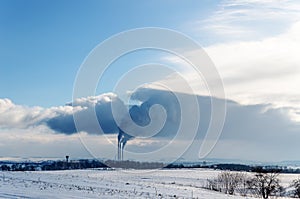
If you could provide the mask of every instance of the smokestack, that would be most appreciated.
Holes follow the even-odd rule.
[[[123,160],[124,156],[123,157],[124,153],[123,154],[125,146],[127,142],[127,141],[133,138],[132,136],[124,132],[119,128],[118,141],[118,160],[121,161]]]
[[[120,156],[120,160],[123,161],[123,142],[121,142],[120,149],[121,153]]]
[[[118,139],[117,137],[118,141],[118,144],[117,149],[118,147],[117,152],[117,158],[119,162],[120,160],[120,150],[121,146],[120,148],[121,144],[121,137],[122,137],[119,129]]]
[[[124,154],[124,149],[127,142],[126,138],[127,137],[123,136],[121,148],[121,159],[123,162]]]
[[[119,145],[120,147],[120,142],[118,138],[117,154],[117,160],[120,160],[120,148]]]

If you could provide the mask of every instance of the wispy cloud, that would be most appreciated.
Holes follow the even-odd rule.
[[[300,121],[300,95],[299,91],[300,79],[300,67],[299,69],[300,58],[299,54],[300,50],[300,21],[292,24],[284,33],[274,36],[267,37],[263,39],[248,41],[233,41],[216,44],[206,47],[205,50],[215,64],[222,79],[223,79],[225,91],[227,98],[232,99],[242,104],[272,104],[273,107],[288,108],[291,118]],[[191,66],[178,57],[174,56],[163,57],[164,60],[180,66],[182,73],[197,92],[199,94],[206,95],[210,93],[205,90],[204,82],[206,77],[202,80],[190,70]],[[166,79],[161,81],[172,81],[176,85],[176,80],[169,76],[169,80]],[[187,52],[192,56],[197,56],[197,52]],[[180,82],[177,87],[180,92]]]
[[[300,2],[295,0],[261,0],[263,1],[255,0],[223,0],[220,4],[215,12],[209,17],[203,20],[194,21],[191,25],[199,31],[204,31],[223,39],[238,40],[254,40],[258,38],[262,38],[281,33],[293,23],[300,20]]]
[[[235,42],[210,46],[206,50],[215,63],[223,79],[225,86],[227,96],[232,99],[244,104],[263,103],[271,103],[277,107],[288,107],[293,109],[293,118],[299,120],[299,116],[297,113],[300,109],[299,103],[300,99],[300,95],[298,87],[300,84],[300,71],[299,67],[300,59],[298,53],[300,50],[300,22],[296,22],[286,33],[280,35],[257,41],[241,42]]]

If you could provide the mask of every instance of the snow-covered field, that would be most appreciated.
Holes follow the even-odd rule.
[[[201,188],[206,185],[206,179],[218,176],[218,171],[198,169],[171,169],[169,170],[162,170],[154,171],[140,170],[136,171],[132,170],[78,170],[56,171],[11,172],[0,172],[0,198],[199,198],[203,199],[218,198],[234,198],[232,199],[245,198],[240,196],[231,196]],[[290,174],[281,174],[282,185],[288,185],[294,179],[298,178],[298,175]]]

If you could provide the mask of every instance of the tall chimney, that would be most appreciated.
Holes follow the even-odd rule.
[[[118,149],[117,154],[117,158],[119,162],[120,160],[120,140],[118,138],[118,142],[117,151]]]
[[[122,141],[121,146],[121,161],[123,161],[123,149],[124,143]]]

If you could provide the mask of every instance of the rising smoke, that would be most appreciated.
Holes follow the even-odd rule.
[[[139,126],[144,126],[150,123],[149,109],[156,104],[161,104],[165,109],[167,114],[167,118],[163,127],[154,137],[157,141],[161,141],[173,139],[180,125],[181,119],[180,105],[174,95],[175,94],[184,99],[190,98],[190,94],[177,93],[173,93],[163,90],[141,88],[135,91],[132,95],[133,101],[140,102],[135,105],[128,106],[121,101],[115,94],[109,93],[96,96],[78,99],[71,103],[64,106],[47,108],[37,107],[28,107],[14,104],[11,100],[5,99],[0,99],[0,128],[15,131],[15,129],[27,129],[33,126],[45,125],[56,132],[68,135],[73,134],[77,132],[76,126],[73,119],[73,113],[80,113],[83,115],[82,120],[85,125],[84,131],[89,134],[114,134],[121,144],[118,149],[126,148],[127,151],[138,151],[143,149],[144,145],[138,146],[134,144],[126,147],[126,143],[137,137],[146,137],[152,132],[147,132],[139,131],[134,133],[121,131],[123,126],[129,124],[125,121],[118,125],[116,121],[116,117],[112,116],[111,104],[114,104],[117,108],[116,116],[121,120],[124,116],[124,112],[128,111],[132,120]],[[292,151],[297,151],[300,125],[289,118],[289,109],[272,108],[269,104],[242,105],[233,101],[227,100],[227,114],[224,128],[220,139],[220,143],[230,141],[229,147],[232,152],[239,152],[247,155],[249,150],[255,155],[263,153],[271,156],[273,152],[264,149],[272,149],[283,156],[287,154],[293,154]],[[210,97],[201,96],[197,96],[200,110],[200,116],[199,127],[196,138],[197,143],[191,146],[193,150],[190,150],[189,157],[198,157],[199,147],[199,142],[203,139],[209,125],[211,116],[210,112],[211,104]],[[92,126],[91,127],[89,118],[84,117],[84,113],[90,110],[96,110],[97,118],[101,127],[101,132]],[[192,106],[186,108],[190,114],[188,118],[193,120],[193,113],[196,107]],[[159,113],[152,115],[151,120],[159,120],[163,117]],[[289,149],[277,147],[287,145],[292,146]],[[244,143],[242,146],[230,144],[233,143]],[[185,134],[188,136],[190,129],[186,128]],[[232,150],[232,147],[239,147],[239,150]],[[182,100],[186,105],[188,100]],[[118,155],[121,159],[121,149]],[[147,149],[152,150],[152,145]],[[228,156],[232,153],[226,152]],[[267,139],[270,143],[265,143]],[[258,151],[257,146],[261,146]],[[223,149],[221,151],[225,153]]]

